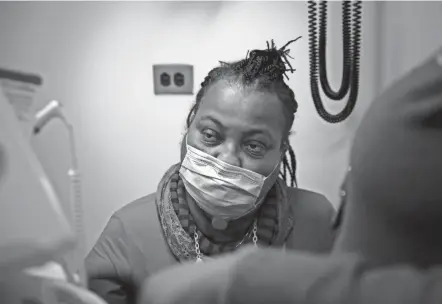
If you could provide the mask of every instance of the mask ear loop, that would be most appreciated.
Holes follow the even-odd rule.
[[[182,162],[184,159],[187,153],[187,132],[183,137],[180,143],[180,161]]]

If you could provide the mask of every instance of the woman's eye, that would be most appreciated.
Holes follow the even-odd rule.
[[[218,134],[214,131],[210,129],[207,129],[202,132],[203,140],[206,142],[212,143],[216,141],[218,137]]]
[[[264,145],[260,143],[255,142],[251,142],[246,145],[247,150],[252,154],[258,156],[262,155],[265,151],[266,149]]]

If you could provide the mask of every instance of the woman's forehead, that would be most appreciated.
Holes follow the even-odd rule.
[[[271,126],[279,127],[280,125],[284,126],[284,119],[282,113],[283,106],[276,94],[268,92],[259,91],[241,87],[240,85],[230,84],[223,82],[218,82],[211,87],[206,93],[203,98],[200,106],[198,112],[200,116],[208,114],[215,115],[220,119],[225,120],[240,120],[245,123],[254,124],[261,124]]]

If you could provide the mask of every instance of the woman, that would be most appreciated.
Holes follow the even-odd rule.
[[[384,304],[418,304],[441,303],[442,293],[442,242],[436,231],[442,231],[442,139],[442,65],[440,60],[441,48],[391,86],[371,103],[354,136],[349,160],[351,165],[342,187],[343,206],[342,225],[332,253],[327,256],[266,249],[249,251],[244,249],[201,267],[197,265],[187,265],[165,271],[147,280],[141,303],[151,304],[248,303],[276,303],[295,304],[308,303],[353,304],[369,303]],[[336,223],[338,227],[342,221],[338,219]]]
[[[90,288],[111,304],[124,303],[134,303],[138,287],[146,277],[171,265],[188,260],[203,261],[209,257],[232,251],[250,242],[258,246],[282,247],[315,252],[327,252],[333,243],[332,220],[334,213],[332,205],[321,195],[296,188],[295,173],[296,165],[294,153],[289,143],[289,136],[297,106],[293,91],[284,82],[286,66],[288,52],[284,47],[278,50],[273,44],[265,50],[254,50],[243,60],[229,64],[224,63],[210,71],[196,97],[196,101],[187,118],[187,131],[182,145],[181,162],[171,167],[160,181],[157,192],[137,200],[127,205],[113,215],[86,260],[86,265],[90,279]]]

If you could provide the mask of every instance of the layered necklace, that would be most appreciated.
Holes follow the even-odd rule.
[[[258,229],[257,220],[256,218],[253,223],[252,229],[251,229],[247,232],[243,238],[235,247],[235,249],[239,247],[243,244],[245,240],[250,238],[251,234],[253,234],[253,236],[252,241],[255,247],[257,247],[258,238],[257,233]],[[196,262],[202,262],[204,256],[201,252],[199,242],[199,236],[197,231],[195,231],[194,234],[195,251],[197,255],[196,260]]]

